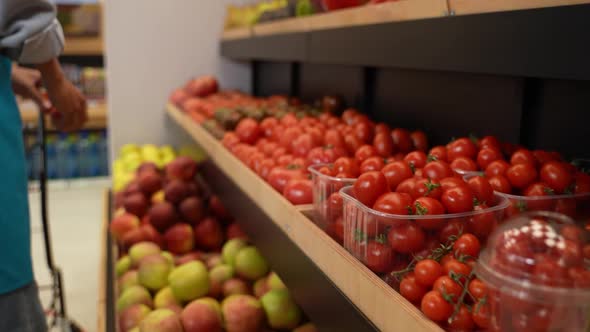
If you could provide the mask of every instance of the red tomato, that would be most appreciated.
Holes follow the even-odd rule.
[[[453,176],[454,174],[449,164],[443,161],[439,160],[430,162],[423,168],[423,172],[426,177],[435,180],[439,181],[445,178]]]
[[[453,272],[454,274],[465,278],[469,276],[471,272],[471,268],[469,265],[465,264],[454,258],[450,258],[444,263],[443,264],[443,274],[445,275],[449,275],[449,273]]]
[[[353,192],[355,198],[365,205],[371,207],[372,207],[377,199],[384,193],[388,191],[387,181],[383,173],[377,171],[373,171],[362,174],[354,183],[352,192]]]
[[[477,326],[483,329],[487,329],[490,327],[489,318],[490,320],[489,308],[489,304],[482,301],[478,301],[474,306],[472,317],[473,320]]]
[[[328,198],[328,206],[329,212],[332,218],[336,218],[341,216],[343,211],[343,199],[339,192],[333,192]]]
[[[479,202],[484,202],[493,203],[494,197],[494,190],[488,181],[488,180],[481,176],[477,176],[470,178],[467,182],[473,193]]]
[[[532,164],[526,163],[521,163],[511,166],[506,172],[506,177],[510,182],[513,187],[520,189],[524,189],[533,183],[537,178],[537,172],[535,168]]]
[[[385,158],[393,155],[394,147],[393,140],[389,132],[378,132],[375,136],[373,143],[374,148],[381,157]]]
[[[457,157],[452,161],[450,165],[453,170],[460,171],[477,171],[478,167],[476,163],[471,159],[466,157]]]
[[[534,149],[533,154],[538,164],[541,165],[551,161],[560,161],[561,159],[561,155],[560,157],[558,153],[556,156],[556,153],[542,150],[535,150]]]
[[[286,166],[290,169],[297,169],[304,172],[308,167],[309,165],[306,159],[298,157],[299,158],[293,158],[293,159],[289,165]]]
[[[283,126],[288,127],[292,127],[297,125],[299,121],[296,115],[292,112],[285,114],[280,120],[280,122]]]
[[[267,117],[260,122],[260,127],[262,130],[265,137],[269,138],[273,136],[273,132],[275,128],[278,124],[278,120],[276,118],[272,117]]]
[[[413,303],[419,303],[427,292],[428,288],[417,283],[416,279],[413,273],[409,273],[403,277],[399,286],[399,290],[401,295],[409,301]]]
[[[426,134],[422,131],[415,131],[410,134],[410,135],[415,149],[420,151],[425,152],[428,150],[428,140]]]
[[[287,150],[283,147],[277,147],[273,152],[271,156],[272,156],[273,159],[277,160],[279,157],[287,154]]]
[[[529,164],[534,166],[536,162],[536,158],[535,157],[531,151],[526,149],[518,149],[517,151],[513,153],[511,157],[510,162],[512,165],[523,164]]]
[[[412,205],[413,200],[411,196],[405,193],[390,192],[386,193],[379,197],[373,206],[373,209],[384,213],[400,215],[406,215],[411,214],[413,210]]]
[[[461,285],[460,285],[447,275],[442,275],[436,280],[433,286],[433,290],[440,292],[441,294],[445,294],[449,296],[453,299],[453,302],[456,302],[460,296],[463,290]],[[442,268],[441,271],[442,274]]]
[[[435,282],[442,274],[442,268],[440,264],[436,261],[431,259],[425,259],[420,261],[415,265],[414,270],[414,274],[417,282],[422,285],[427,287],[431,287]]]
[[[479,279],[476,278],[471,281],[470,282],[468,286],[469,293],[477,300],[479,300],[487,296],[487,286]]]
[[[284,154],[286,155],[282,155],[275,159],[278,166],[286,166],[292,163],[293,159],[293,156],[289,154]]]
[[[396,191],[402,193],[406,193],[413,197],[414,197],[415,193],[415,189],[417,180],[417,178],[413,177],[402,181],[398,186],[397,185]]]
[[[240,143],[240,138],[233,132],[226,132],[223,137],[222,140],[222,145],[228,149],[229,149],[239,143]]]
[[[313,193],[312,195],[313,184],[311,180],[294,179],[288,182],[284,189],[283,194],[292,204],[296,205],[300,205],[309,204],[313,203]]]
[[[279,145],[289,150],[291,149],[292,143],[294,141],[301,135],[303,134],[302,130],[300,128],[296,127],[291,127],[287,128],[281,133],[280,138]]]
[[[563,162],[552,161],[545,164],[541,167],[540,174],[540,179],[544,182],[556,192],[556,193],[561,194],[565,192],[568,187],[572,184],[573,180],[573,176],[568,170],[566,166]]]
[[[248,144],[253,144],[262,136],[262,131],[260,127],[256,121],[250,118],[245,118],[239,122],[235,130],[236,134],[239,138],[241,142]]]
[[[501,175],[496,175],[498,176],[492,176],[492,177],[488,179],[488,181],[494,190],[495,191],[502,193],[511,194],[512,192],[512,187],[510,183],[506,177]]]
[[[492,136],[486,136],[479,140],[479,145],[480,149],[487,149],[485,148],[494,149],[499,151],[501,150],[501,146],[500,142],[496,137]]]
[[[574,179],[575,183],[574,188],[574,193],[577,194],[590,193],[590,175],[587,174],[582,172],[578,172],[575,176]]]
[[[481,247],[479,240],[472,234],[467,233],[460,236],[455,242],[453,246],[454,252],[457,257],[462,255],[466,255],[474,258],[478,258]]]
[[[388,240],[392,248],[396,251],[402,253],[411,253],[416,252],[420,250],[424,247],[426,236],[423,230],[419,227],[411,223],[407,223],[402,225],[391,228],[388,234]]]
[[[374,156],[366,159],[361,163],[360,170],[361,173],[365,173],[371,171],[381,171],[385,164],[383,158],[379,156]]]
[[[314,144],[312,136],[306,133],[301,135],[291,142],[291,150],[293,155],[297,157],[306,157],[308,154],[316,145]]]
[[[467,229],[472,233],[477,236],[481,238],[486,238],[493,230],[496,225],[496,218],[493,212],[481,212],[489,207],[484,203],[475,206],[473,211],[478,212],[468,219],[467,224]]]
[[[358,112],[356,109],[350,108],[343,112],[341,117],[344,122],[345,123],[349,125],[353,124],[353,120],[358,113]]]
[[[445,146],[435,146],[429,151],[428,156],[429,159],[434,161],[436,160],[443,161],[447,162],[447,150]]]
[[[475,144],[468,138],[461,138],[452,142],[447,145],[447,156],[449,161],[451,162],[459,157],[466,157],[471,159],[475,159],[477,154],[477,148]]]
[[[413,148],[413,144],[411,136],[409,131],[405,129],[399,128],[395,128],[391,133],[391,134],[396,150],[406,153],[410,152]]]
[[[366,258],[365,262],[366,266],[374,272],[378,273],[382,273],[389,272],[392,265],[393,252],[390,246],[376,241],[369,241],[367,245],[366,252]]]
[[[449,327],[454,330],[465,331],[470,331],[476,326],[473,320],[472,315],[468,308],[463,304],[459,309],[454,316],[451,317],[449,323]]]
[[[444,322],[451,316],[453,312],[453,308],[450,303],[448,303],[438,291],[431,291],[425,294],[421,302],[421,309],[425,316],[434,321],[439,322]]]
[[[290,181],[295,179],[299,179],[303,178],[303,173],[299,170],[290,170],[279,167],[275,167],[275,168],[271,170],[268,176],[268,182],[273,188],[283,194],[285,188]]]
[[[536,197],[549,196],[555,194],[553,189],[552,189],[544,183],[540,182],[536,182],[528,187],[523,191],[523,195],[529,197]],[[552,210],[553,203],[551,199],[536,199],[534,200],[527,200],[527,206],[528,210],[535,211],[547,211]]]
[[[474,196],[472,192],[469,187],[463,186],[457,186],[459,187],[452,188],[443,192],[441,200],[448,213],[458,213],[472,211],[473,209]]]
[[[445,210],[442,204],[436,199],[428,197],[420,197],[415,200],[413,205],[415,214],[420,216],[429,215],[441,215],[445,213]],[[427,230],[436,230],[442,228],[446,224],[446,219],[442,218],[417,218],[416,223],[421,227]]]
[[[389,126],[387,124],[383,123],[377,123],[375,127],[375,133],[377,134],[381,133],[385,133],[389,135],[391,134],[391,130]]]
[[[491,162],[485,169],[485,175],[488,177],[499,175],[505,176],[506,171],[510,168],[511,165],[507,162],[503,160],[498,160]]]
[[[268,158],[264,160],[263,160],[260,165],[260,169],[258,173],[260,177],[261,177],[265,180],[267,180],[270,173],[272,169],[276,166],[276,162],[272,159]]]
[[[345,145],[344,139],[342,136],[337,130],[333,129],[329,129],[325,132],[324,137],[324,144],[328,146],[337,147],[343,147],[344,149]]]
[[[382,172],[386,178],[389,187],[391,191],[395,191],[399,184],[403,181],[412,177],[413,175],[412,171],[408,164],[404,162],[400,161],[396,161],[389,163],[383,167]]]
[[[441,184],[437,181],[428,179],[418,179],[416,183],[414,190],[414,198],[423,197],[429,197],[439,200],[442,194]]]
[[[356,150],[355,155],[355,159],[360,163],[361,163],[370,157],[377,156],[378,156],[377,152],[373,146],[369,145],[363,145]]]
[[[355,159],[346,157],[340,157],[335,161],[333,166],[335,174],[336,173],[343,173],[350,174],[355,178],[360,174],[359,172],[359,168],[358,163]]]
[[[356,136],[359,140],[360,141],[364,143],[369,143],[373,141],[373,134],[374,136],[373,130],[369,124],[365,122],[358,122],[354,127],[354,132]]]
[[[478,152],[477,159],[477,163],[479,167],[479,169],[484,170],[494,161],[499,160],[504,160],[501,158],[503,158],[502,154],[499,149],[496,149],[487,147],[482,149]]]
[[[306,133],[308,133],[312,138],[314,145],[317,146],[324,145],[324,138],[323,130],[317,127],[311,127],[305,129]]]
[[[449,221],[440,229],[439,234],[439,242],[445,244],[449,243],[449,239],[453,236],[457,237],[465,231],[465,224],[463,219],[453,219]]]
[[[413,169],[422,168],[426,165],[427,159],[427,157],[425,153],[421,151],[414,151],[409,153],[405,156],[404,161],[410,165]]]
[[[465,186],[467,185],[465,181],[460,178],[452,176],[450,177],[446,177],[441,180],[440,179],[441,188],[443,192],[452,188],[454,188],[460,186]]]

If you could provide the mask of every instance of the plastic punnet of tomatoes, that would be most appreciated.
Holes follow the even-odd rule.
[[[586,331],[590,325],[590,273],[588,261],[590,257],[589,244],[590,234],[585,230],[575,225],[573,220],[564,215],[551,212],[529,212],[515,217],[507,221],[491,235],[487,245],[481,253],[475,269],[477,275],[487,286],[491,331]]]
[[[378,202],[388,199],[387,205],[392,206],[401,203],[402,209],[408,209],[407,214],[394,214],[386,213],[370,208],[353,196],[353,186],[343,188],[340,192],[343,199],[344,247],[377,274],[383,274],[399,270],[399,262],[408,262],[414,257],[420,257],[425,258],[442,245],[447,244],[451,238],[466,233],[470,233],[484,242],[495,227],[504,220],[506,210],[509,204],[508,200],[497,195],[492,200],[486,207],[477,206],[473,211],[458,213],[445,213],[443,209],[441,214],[421,214],[423,209],[428,209],[425,198],[403,202],[403,194],[395,192],[387,193],[380,197]]]
[[[313,188],[313,203],[315,211],[319,214],[318,226],[326,231],[331,229],[330,225],[336,222],[341,222],[343,207],[343,200],[339,192],[344,187],[352,185],[356,179],[345,177],[336,177],[331,175],[330,170],[335,166],[332,164],[322,164],[318,165],[313,165],[308,168],[312,176]]]

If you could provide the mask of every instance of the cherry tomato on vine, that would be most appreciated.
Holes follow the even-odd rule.
[[[354,125],[354,133],[359,140],[360,141],[366,144],[367,143],[371,143],[373,139],[373,135],[374,135],[373,129],[370,124],[366,121],[360,121]]]
[[[418,283],[417,282],[415,277],[413,273],[408,273],[403,277],[399,286],[400,294],[409,301],[413,303],[419,303],[427,292],[428,292],[428,288]]]
[[[421,302],[421,309],[424,314],[430,319],[437,322],[444,322],[450,317],[453,312],[453,308],[451,304],[445,300],[441,294],[437,291],[431,291],[425,294]]]
[[[353,192],[355,198],[367,206],[371,207],[375,202],[381,195],[389,190],[385,176],[381,172],[377,171],[373,171],[362,174],[354,183],[352,192]]]
[[[467,183],[463,180],[462,179],[457,177],[452,176],[450,177],[446,177],[440,180],[441,188],[443,192],[448,190],[452,188],[463,186],[467,186]]]
[[[241,120],[236,127],[235,132],[238,137],[242,143],[250,144],[254,144],[262,134],[262,130],[259,125],[256,121],[250,118],[246,118]]]
[[[283,191],[283,196],[293,204],[296,205],[300,205],[309,204],[313,203],[313,194],[312,192],[313,188],[313,184],[311,180],[303,179],[295,179],[288,182]]]
[[[449,258],[443,265],[443,273],[446,275],[450,275],[451,272],[456,275],[461,277],[461,279],[466,279],[470,274],[472,269],[469,265],[465,264],[454,258]]]
[[[527,201],[528,210],[535,211],[548,211],[552,210],[553,202],[551,199],[541,199],[541,197],[546,196],[555,195],[555,191],[546,184],[542,182],[536,182],[527,187],[523,192],[523,195],[529,197],[537,197],[540,199],[532,199]]]
[[[565,163],[556,161],[550,161],[542,166],[540,172],[540,176],[541,180],[554,190],[556,193],[561,194],[565,192],[568,187],[572,184],[573,180],[573,176],[566,167]]]
[[[463,331],[468,331],[472,330],[475,326],[472,316],[471,312],[469,310],[465,305],[461,305],[455,315],[451,317],[449,323],[449,327],[454,330]]]
[[[453,249],[456,256],[459,257],[462,255],[466,255],[475,258],[479,257],[480,248],[481,250],[481,245],[477,237],[472,234],[467,233],[460,236],[455,242],[453,246]]]
[[[409,153],[405,156],[404,161],[414,168],[422,168],[426,165],[427,159],[427,158],[426,154],[422,151],[414,151]]]
[[[435,282],[442,274],[443,270],[441,266],[437,261],[430,259],[425,259],[420,261],[415,265],[414,270],[414,274],[417,282],[422,285],[427,287],[431,287]]]
[[[486,136],[482,138],[478,141],[480,149],[487,149],[485,148],[495,149],[499,151],[501,150],[501,146],[500,142],[497,137],[491,136]]]
[[[324,144],[328,146],[336,147],[340,147],[344,148],[345,146],[344,138],[342,136],[337,130],[333,129],[328,129],[324,134]]]
[[[373,141],[373,145],[375,149],[380,156],[384,158],[391,156],[394,152],[394,145],[393,140],[389,132],[378,132],[375,136]]]
[[[415,190],[417,179],[413,177],[404,180],[397,186],[396,191],[402,193],[406,193],[410,195],[414,198],[415,192]]]
[[[457,237],[465,232],[466,226],[462,218],[456,218],[447,222],[441,229],[439,233],[439,239],[441,243],[445,244],[449,243],[449,239],[452,237]]]
[[[460,156],[456,158],[452,161],[450,165],[453,170],[460,171],[467,171],[471,172],[476,171],[478,170],[478,166],[475,162],[475,161],[469,158]]]
[[[363,144],[355,135],[351,134],[347,134],[344,136],[344,140],[346,148],[349,153],[354,154]]]
[[[413,144],[410,133],[408,130],[400,128],[395,128],[391,133],[392,138],[396,149],[402,152],[407,153],[413,150]]]
[[[341,157],[337,159],[336,159],[333,166],[334,172],[335,173],[344,173],[353,175],[353,177],[357,177],[360,173],[359,172],[359,167],[358,163],[355,159],[347,157]]]
[[[402,225],[396,226],[391,228],[388,234],[388,241],[393,249],[398,252],[403,253],[411,253],[416,252],[420,250],[424,247],[426,236],[423,230],[419,227],[411,223],[407,223]]]
[[[418,197],[414,202],[414,214],[422,216],[429,215],[443,215],[445,212],[443,205],[436,199],[429,197]],[[442,228],[446,222],[446,218],[417,218],[416,223],[423,228],[429,230],[434,230]]]
[[[441,294],[445,294],[449,297],[455,302],[458,300],[463,290],[462,286],[460,285],[450,277],[447,275],[442,275],[436,280],[433,286],[433,290],[440,292]]]
[[[393,251],[389,245],[376,241],[369,241],[367,245],[365,262],[366,266],[374,272],[379,273],[383,273],[388,272],[391,268],[393,255]]]
[[[487,296],[487,286],[479,279],[475,278],[469,282],[468,289],[469,293],[477,300],[483,299],[483,298]]]
[[[517,151],[513,153],[510,159],[510,163],[513,165],[522,164],[529,164],[533,166],[534,167],[536,163],[536,159],[534,155],[530,150],[520,148]]]
[[[410,135],[415,149],[421,151],[426,152],[428,149],[428,140],[426,134],[422,131],[417,130],[411,133]]]
[[[361,163],[367,159],[374,156],[378,156],[378,154],[374,147],[371,145],[363,145],[356,150],[355,155],[355,159],[360,163]]]
[[[467,221],[467,230],[482,239],[487,237],[493,230],[496,225],[496,217],[494,212],[481,212],[489,207],[485,203],[481,203],[474,207],[474,215],[470,217]]]
[[[385,165],[384,160],[382,157],[378,156],[374,156],[366,159],[361,163],[360,168],[360,174],[365,173],[371,171],[381,171],[382,169]]]
[[[428,153],[428,157],[430,161],[437,161],[435,160],[447,162],[447,150],[445,146],[434,146]]]

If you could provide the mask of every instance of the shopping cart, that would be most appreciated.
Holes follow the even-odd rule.
[[[64,284],[61,269],[55,265],[53,253],[52,241],[49,222],[47,201],[48,193],[47,179],[46,138],[45,116],[39,116],[38,126],[36,130],[34,143],[29,146],[27,153],[33,153],[38,152],[38,159],[39,163],[38,170],[32,170],[38,172],[40,199],[42,231],[44,242],[46,261],[51,277],[51,283],[48,285],[40,285],[38,289],[42,292],[51,292],[50,301],[49,305],[45,309],[45,313],[47,318],[49,331],[72,332],[85,331],[72,320],[67,315]],[[25,135],[28,131],[25,127]]]

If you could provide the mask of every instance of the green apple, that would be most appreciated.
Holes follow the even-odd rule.
[[[131,260],[129,256],[125,255],[118,260],[116,264],[116,273],[117,277],[121,276],[129,270],[131,266]]]
[[[209,275],[206,267],[201,261],[192,261],[175,268],[170,274],[168,280],[173,293],[176,298],[181,301],[191,301],[195,299],[206,295],[209,291]]]
[[[280,289],[287,289],[286,285],[284,284],[280,278],[275,272],[271,272],[268,277],[268,286],[271,290]]]
[[[168,262],[169,262],[171,266],[174,266],[175,264],[174,256],[169,252],[167,251],[162,251],[161,254],[164,258],[166,258]]]
[[[250,281],[254,281],[266,275],[269,271],[269,267],[265,259],[260,253],[256,247],[252,246],[241,248],[235,257],[235,269],[238,275]]]
[[[178,315],[173,311],[169,309],[157,309],[148,314],[141,322],[139,326],[140,328],[140,332],[183,332],[183,328],[180,320]]]
[[[181,306],[181,304],[176,298],[173,293],[171,288],[169,287],[165,287],[156,293],[156,294],[154,298],[154,307],[158,309],[161,308],[167,308],[171,306]]]
[[[160,247],[156,244],[152,242],[146,242],[141,242],[133,245],[130,249],[128,254],[131,260],[132,266],[138,266],[141,260],[145,257],[161,253]]]
[[[139,273],[135,270],[130,270],[125,273],[120,277],[118,278],[117,285],[118,290],[120,294],[122,293],[128,288],[135,285],[139,285],[138,274]]]
[[[151,308],[153,305],[151,296],[147,289],[143,287],[138,285],[134,285],[125,290],[118,299],[116,305],[118,314],[119,313],[131,306],[137,304],[143,304]]]
[[[232,266],[234,266],[235,262],[235,258],[237,254],[242,248],[247,246],[247,242],[242,239],[231,239],[225,243],[222,249],[222,254],[223,262]]]
[[[160,254],[155,254],[143,258],[139,263],[138,278],[140,284],[150,290],[157,291],[165,287],[168,282],[168,276],[171,271],[172,265],[168,260]]]
[[[274,329],[293,329],[298,326],[302,318],[302,314],[300,309],[291,298],[288,290],[284,289],[276,289],[268,292],[261,298],[261,302],[266,315],[269,326]]]

